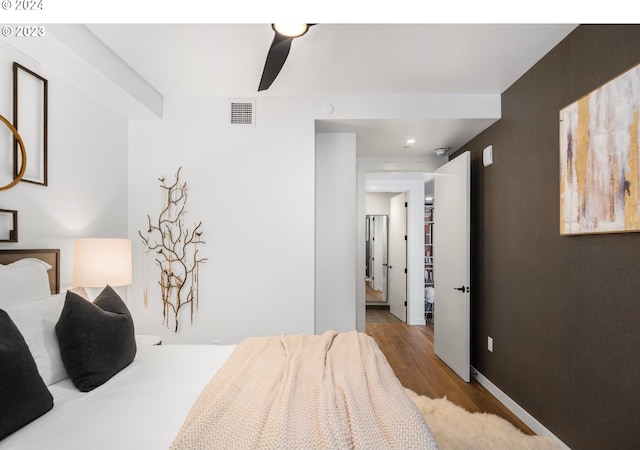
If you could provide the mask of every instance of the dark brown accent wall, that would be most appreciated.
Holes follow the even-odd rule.
[[[471,150],[472,159],[472,365],[573,449],[623,449],[640,448],[640,233],[559,236],[559,110],[640,62],[640,25],[581,25],[502,94],[502,119],[459,150]],[[493,144],[494,164],[486,168],[482,166],[482,148]],[[487,352],[487,335],[494,338],[494,353]]]

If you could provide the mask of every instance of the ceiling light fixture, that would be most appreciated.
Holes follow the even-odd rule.
[[[439,157],[441,157],[445,156],[450,149],[450,147],[439,147],[434,150],[435,154]]]
[[[283,36],[294,38],[299,37],[305,34],[309,30],[309,25],[305,23],[273,23],[272,27],[275,32]]]
[[[409,144],[414,144],[416,141],[416,139],[412,138],[408,138],[410,139],[407,139],[406,143]]]

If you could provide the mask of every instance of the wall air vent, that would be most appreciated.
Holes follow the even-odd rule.
[[[230,125],[244,125],[255,126],[255,99],[234,99],[230,101]]]

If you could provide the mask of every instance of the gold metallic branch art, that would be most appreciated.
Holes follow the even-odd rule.
[[[180,320],[180,312],[185,306],[189,306],[191,324],[193,325],[194,308],[198,309],[198,273],[199,265],[205,262],[207,258],[200,258],[198,246],[205,243],[201,239],[202,235],[201,228],[202,222],[196,223],[192,229],[185,227],[184,223],[185,209],[187,198],[187,184],[180,182],[181,166],[176,173],[174,182],[169,184],[165,178],[159,178],[163,196],[163,205],[160,213],[154,222],[148,214],[148,228],[145,236],[140,230],[140,236],[145,246],[145,252],[149,255],[154,254],[156,264],[161,270],[159,283],[163,306],[163,323],[168,329],[173,318],[174,332],[178,332]],[[146,307],[147,301],[147,292],[145,287],[144,299]]]

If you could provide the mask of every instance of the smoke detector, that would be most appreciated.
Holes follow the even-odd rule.
[[[450,149],[450,147],[439,147],[434,150],[435,154],[439,157],[441,157],[445,156]]]

